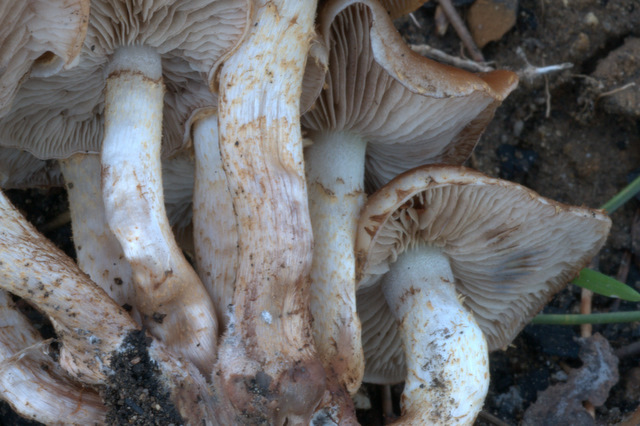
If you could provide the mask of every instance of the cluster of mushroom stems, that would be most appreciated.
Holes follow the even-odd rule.
[[[611,221],[600,211],[562,205],[515,184],[488,177],[462,166],[501,102],[517,86],[517,76],[507,70],[475,75],[416,55],[403,43],[391,20],[420,6],[421,1],[333,0],[324,2],[277,0],[75,0],[35,1],[30,9],[12,0],[0,0],[0,18],[8,24],[1,36],[0,65],[0,185],[4,189],[65,183],[68,192],[76,258],[75,262],[39,234],[0,191],[0,319],[0,396],[23,416],[46,423],[100,424],[124,413],[142,423],[144,415],[125,404],[107,407],[101,398],[120,373],[114,361],[131,348],[133,338],[142,328],[155,375],[185,424],[357,424],[352,398],[363,382],[387,384],[405,382],[399,424],[472,424],[481,409],[489,384],[488,352],[505,347],[534,315],[597,253],[607,236]],[[49,318],[55,330],[59,355],[25,318],[9,293],[30,303]]]

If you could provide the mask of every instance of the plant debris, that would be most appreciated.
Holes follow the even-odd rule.
[[[614,354],[609,342],[600,333],[583,340],[579,356],[584,363],[582,367],[569,371],[567,382],[554,385],[539,394],[536,402],[524,413],[523,425],[540,425],[544,424],[565,425],[595,425],[595,419],[591,417],[583,405],[586,400],[597,407],[605,403],[611,389],[618,381],[618,359]]]

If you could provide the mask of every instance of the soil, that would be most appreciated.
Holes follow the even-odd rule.
[[[516,9],[515,26],[499,40],[484,46],[483,53],[492,66],[522,72],[530,65],[537,66],[572,63],[572,69],[521,79],[521,83],[498,110],[467,165],[492,176],[511,180],[527,186],[547,197],[570,204],[599,207],[640,172],[640,48],[632,37],[640,37],[640,3],[636,0],[520,0]],[[553,385],[566,384],[573,371],[583,365],[578,353],[582,345],[579,327],[529,325],[506,350],[491,355],[491,384],[484,411],[477,424],[522,424],[526,412],[542,391]],[[640,240],[633,237],[640,231],[634,223],[640,215],[640,203],[632,199],[612,215],[613,225],[609,239],[598,259],[599,270],[612,276],[620,275],[631,286],[640,290]],[[637,354],[620,358],[618,366],[620,380],[613,386],[606,401],[596,409],[595,424],[616,424],[637,409],[640,401],[640,367]],[[426,5],[413,14],[420,27],[409,17],[399,19],[396,24],[408,43],[429,45],[455,56],[465,56],[460,41],[450,26],[444,36],[437,36],[434,27],[435,6]],[[63,189],[50,190],[10,191],[10,196],[37,226],[44,226],[67,208]],[[593,326],[593,332],[602,334],[615,351],[640,340],[640,322]],[[381,387],[365,385],[364,390],[374,408],[358,412],[361,423],[370,425],[383,424]],[[552,300],[545,311],[575,313],[579,312],[580,288],[570,286]],[[593,312],[640,310],[640,303],[621,302],[594,295]],[[45,233],[69,253],[74,253],[67,225]],[[402,385],[391,387],[396,414]],[[467,2],[456,2],[464,19],[470,8]],[[5,417],[6,407],[0,406],[3,422],[17,424],[14,418]],[[575,419],[565,418],[565,425],[575,424]],[[126,402],[128,397],[118,395],[117,400]]]

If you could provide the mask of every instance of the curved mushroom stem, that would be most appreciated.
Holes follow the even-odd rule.
[[[107,410],[97,390],[75,381],[45,352],[50,342],[44,340],[24,316],[19,312],[11,301],[7,293],[0,291],[0,392],[2,399],[8,402],[12,408],[24,417],[44,423],[91,424],[104,422]]]
[[[73,240],[76,251],[78,266],[97,284],[104,289],[113,300],[121,306],[131,306],[130,315],[139,322],[139,314],[133,306],[135,296],[133,284],[131,267],[124,257],[121,246],[109,228],[106,217],[101,189],[101,173],[100,156],[92,154],[76,154],[59,162],[65,181],[69,201],[73,234]]]
[[[120,243],[131,266],[136,287],[136,307],[145,317],[143,321],[150,331],[174,351],[190,360],[207,376],[211,372],[216,356],[217,320],[212,302],[197,275],[185,259],[175,241],[167,218],[163,200],[160,157],[163,99],[162,69],[159,54],[152,49],[139,47],[123,47],[116,51],[110,65],[105,94],[105,134],[102,149],[102,185],[105,208],[111,229]]]
[[[120,371],[114,371],[114,359],[128,352],[130,336],[140,333],[130,316],[110,298],[81,271],[73,261],[39,233],[21,216],[0,190],[0,287],[33,303],[50,318],[62,344],[59,364],[71,375],[84,383],[97,384],[109,383],[110,377]],[[219,406],[213,402],[211,392],[204,379],[191,363],[178,360],[157,341],[153,340],[146,349],[153,364],[159,368],[151,373],[161,384],[160,393],[167,392],[187,424],[209,424],[222,417],[215,413]]]
[[[356,309],[356,290],[354,245],[359,213],[365,200],[364,189],[364,169],[366,142],[358,136],[337,132],[319,132],[312,135],[313,143],[305,152],[309,197],[309,210],[314,233],[314,250],[311,274],[311,293],[310,306],[313,319],[313,332],[318,351],[326,367],[333,370],[339,382],[353,395],[360,386],[364,372],[364,363],[361,340],[361,328]]]
[[[383,278],[383,292],[398,321],[403,343],[407,366],[407,374],[402,399],[403,414],[398,424],[471,425],[482,407],[489,386],[489,369],[487,344],[483,334],[473,317],[462,305],[455,291],[453,274],[447,258],[436,248],[422,246],[405,252],[390,266],[390,270]]]
[[[218,139],[218,131],[217,114],[211,110],[207,116],[193,120],[193,141],[195,153],[195,182],[193,198],[193,216],[194,240],[197,268],[200,277],[215,305],[219,324],[226,324],[228,305],[233,303],[233,294],[238,263],[238,236],[236,219],[225,173],[223,169]]]
[[[312,258],[312,231],[309,217],[300,124],[300,100],[303,72],[312,34],[316,1],[257,1],[256,19],[246,40],[225,63],[220,75],[219,117],[220,123],[220,148],[238,225],[239,257],[234,297],[233,318],[220,350],[220,378],[223,388],[239,414],[257,416],[251,421],[278,424],[308,423],[325,389],[325,372],[315,353],[308,308],[308,276]]]

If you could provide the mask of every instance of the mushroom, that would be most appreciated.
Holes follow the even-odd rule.
[[[429,1],[430,0],[380,0],[379,3],[386,9],[390,19],[394,20],[404,15],[409,14],[413,12]]]
[[[16,149],[0,147],[0,188],[9,189],[32,187],[41,187],[62,186],[63,180],[60,169],[55,161],[47,161],[39,159],[28,152]]]
[[[325,387],[325,374],[315,352],[308,309],[308,277],[312,255],[312,231],[309,217],[300,126],[300,100],[303,74],[312,33],[316,1],[256,0],[256,19],[246,40],[224,64],[220,72],[219,113],[220,151],[238,225],[238,266],[229,326],[220,346],[216,380],[239,414],[249,416],[252,422],[262,421],[274,424],[308,423]]]
[[[79,53],[86,33],[89,11],[89,0],[43,0],[25,1],[3,0],[0,3],[0,17],[2,25],[0,31],[0,118],[8,111],[21,82],[30,75],[37,76],[48,76],[73,65]]]
[[[104,422],[106,409],[97,391],[74,380],[46,353],[50,341],[43,340],[39,333],[16,307],[6,292],[0,290],[0,396],[17,412],[24,417],[43,423],[91,424]]]
[[[305,152],[310,211],[315,241],[311,281],[311,310],[314,322],[314,337],[325,366],[338,373],[340,382],[352,393],[360,387],[363,371],[360,326],[356,313],[354,239],[358,214],[364,202],[365,169],[372,187],[377,187],[401,172],[424,163],[440,162],[460,164],[467,158],[498,105],[516,85],[517,77],[511,72],[501,70],[480,76],[437,63],[413,53],[405,44],[395,29],[384,8],[374,1],[349,1],[338,0],[327,3],[321,12],[319,28],[329,52],[325,86],[312,109],[302,117],[303,128],[313,143]]]
[[[204,82],[195,75],[193,70],[186,69],[178,62],[169,67],[165,67],[165,73],[170,72],[170,82],[176,81],[181,82],[180,90],[172,90],[177,95],[166,98],[169,118],[181,124],[173,127],[183,129],[183,133],[175,136],[182,139],[185,145],[193,145],[193,150],[164,162],[163,169],[172,173],[172,178],[164,180],[178,186],[173,191],[165,189],[165,197],[170,197],[185,206],[185,199],[192,201],[192,215],[193,252],[195,256],[196,269],[215,306],[219,324],[226,326],[228,305],[232,303],[238,254],[237,228],[233,205],[221,159],[218,135],[217,97],[210,92]],[[186,221],[191,222],[191,215],[184,215],[178,227],[188,226]],[[176,180],[178,174],[185,177],[181,180]],[[175,214],[179,212],[177,203]]]
[[[100,157],[92,154],[77,154],[59,162],[64,178],[69,201],[73,239],[76,251],[76,261],[79,267],[119,305],[125,307],[136,321],[140,322],[139,313],[135,307],[135,296],[133,283],[132,268],[125,258],[121,245],[109,228],[102,198],[100,168]]]
[[[114,302],[79,269],[74,262],[34,229],[15,209],[0,190],[0,287],[32,303],[50,318],[62,345],[60,352],[60,365],[75,378],[84,383],[93,384],[107,384],[116,371],[113,361],[130,347],[133,336],[139,334],[136,324],[126,312]],[[146,351],[158,370],[153,373],[171,396],[172,401],[186,422],[193,424],[202,424],[203,420],[214,421],[217,417],[215,401],[204,379],[190,362],[177,359],[156,340],[152,339]]]
[[[545,198],[517,184],[491,178],[465,168],[439,165],[417,168],[399,176],[370,197],[360,217],[356,247],[358,259],[358,307],[363,323],[363,345],[367,362],[365,381],[387,384],[404,381],[402,424],[471,424],[482,407],[489,383],[488,351],[506,346],[543,305],[587,264],[604,243],[612,222],[602,211],[564,205]]]
[[[152,334],[195,363],[205,373],[210,372],[216,358],[217,321],[213,305],[197,275],[183,256],[173,238],[164,209],[161,181],[160,150],[164,99],[163,66],[177,60],[194,70],[213,88],[218,63],[242,40],[247,27],[250,10],[250,3],[225,0],[198,2],[165,0],[152,2],[99,0],[92,3],[88,29],[80,60],[76,67],[47,79],[31,79],[23,85],[11,111],[0,124],[0,144],[28,150],[41,158],[63,158],[78,152],[101,152],[102,194],[107,221],[132,268],[137,308],[143,315],[143,322]],[[164,146],[167,155],[182,145],[182,138],[167,138],[174,146]]]

